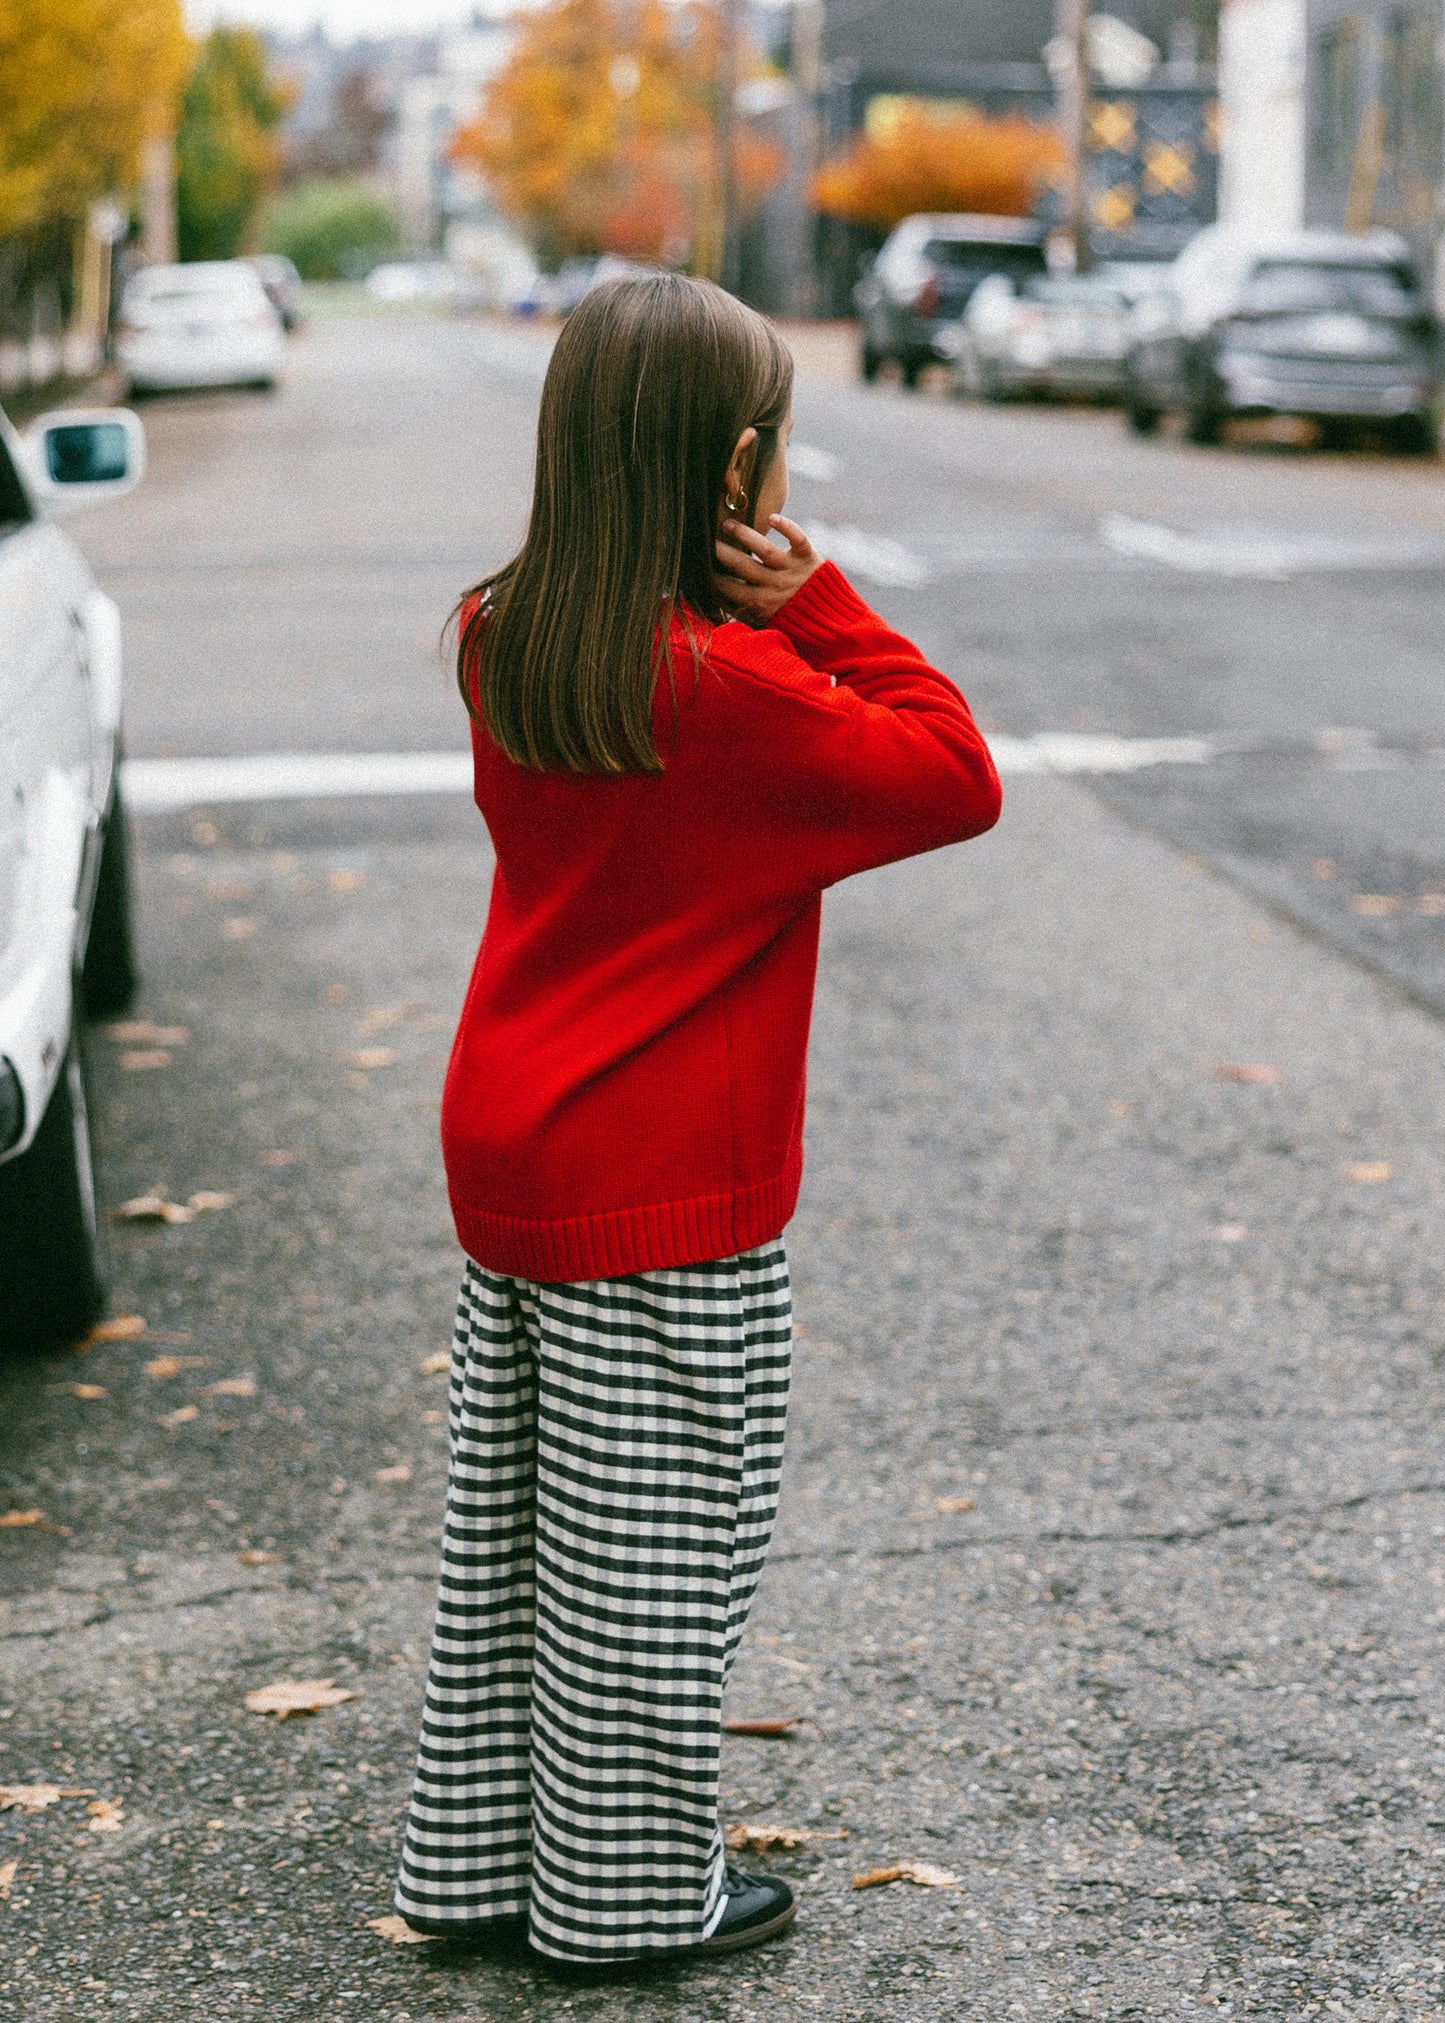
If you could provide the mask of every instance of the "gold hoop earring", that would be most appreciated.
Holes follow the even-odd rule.
[[[737,500],[725,495],[725,507],[729,513],[738,514],[744,509],[747,503],[747,496],[745,492],[741,492]]]

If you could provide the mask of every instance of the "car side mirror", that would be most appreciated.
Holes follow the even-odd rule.
[[[146,459],[144,430],[138,416],[124,409],[80,409],[55,411],[40,417],[23,434],[33,487],[43,505],[59,514],[103,498],[115,497],[133,488],[144,474]]]

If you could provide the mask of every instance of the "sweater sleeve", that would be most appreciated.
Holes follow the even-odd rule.
[[[829,884],[868,868],[976,836],[994,826],[1001,809],[1001,786],[988,748],[959,689],[864,603],[834,564],[824,562],[772,621],[810,668],[833,678],[837,705],[848,712],[842,827],[829,848]]]

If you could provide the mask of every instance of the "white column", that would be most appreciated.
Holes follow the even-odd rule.
[[[1292,231],[1304,223],[1307,133],[1305,0],[1223,0],[1219,36],[1219,66],[1221,107],[1220,218],[1224,224],[1264,231]]]

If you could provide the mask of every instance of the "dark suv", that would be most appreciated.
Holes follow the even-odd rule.
[[[949,345],[974,289],[989,276],[1003,274],[1016,279],[1046,271],[1045,228],[1034,220],[965,214],[920,214],[904,219],[891,234],[853,292],[861,320],[860,367],[864,380],[873,381],[884,363],[896,360],[906,385],[915,386],[921,369],[931,363],[952,363],[958,344]]]
[[[1317,230],[1265,238],[1224,227],[1209,227],[1195,238],[1164,276],[1163,291],[1139,304],[1126,369],[1126,404],[1132,428],[1149,434],[1166,410],[1183,411],[1192,441],[1215,442],[1224,423],[1233,416],[1281,414],[1307,417],[1333,428],[1354,424],[1383,425],[1401,449],[1428,451],[1435,446],[1438,379],[1438,327],[1406,242],[1392,233],[1345,235]]]

